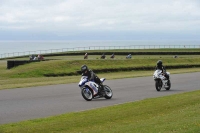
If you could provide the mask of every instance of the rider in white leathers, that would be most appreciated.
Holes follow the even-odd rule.
[[[165,79],[169,79],[169,75],[166,73],[166,69],[165,68],[162,64],[162,62],[163,61],[159,60],[157,62],[156,70],[159,70],[157,69],[162,70],[163,76],[162,78]]]

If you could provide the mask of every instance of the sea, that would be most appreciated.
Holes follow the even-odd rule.
[[[23,55],[48,53],[69,51],[88,50],[113,49],[138,49],[159,48],[200,48],[200,40],[108,40],[86,40],[88,41],[82,40],[84,41],[0,41],[0,58]]]

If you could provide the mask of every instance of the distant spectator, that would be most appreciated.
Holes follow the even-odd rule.
[[[106,55],[105,57],[105,53],[104,52],[101,56],[101,59],[105,59]]]
[[[32,55],[30,55],[29,58],[29,60],[32,60]]]
[[[88,59],[88,54],[86,53],[85,52],[84,59]]]
[[[113,53],[110,58],[114,59],[115,57],[114,53]]]
[[[33,60],[38,60],[37,56],[35,56]]]
[[[40,60],[44,60],[44,58],[42,54],[40,58],[42,59]]]
[[[130,55],[129,53],[126,57],[126,59],[131,59],[132,57],[131,53]]]
[[[37,56],[38,60],[44,60],[44,57],[42,55],[38,54],[38,58]]]
[[[29,58],[30,60],[34,60],[35,59],[35,55],[30,55]]]
[[[37,57],[38,59],[39,61],[41,56],[39,53]]]

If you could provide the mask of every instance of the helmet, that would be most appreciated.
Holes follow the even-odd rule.
[[[162,61],[160,60],[158,60],[157,63],[158,66],[161,66],[162,65]]]
[[[84,73],[86,72],[84,71],[89,71],[87,66],[86,65],[82,65],[81,68],[81,72]]]

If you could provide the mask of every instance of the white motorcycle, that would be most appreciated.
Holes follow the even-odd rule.
[[[99,93],[99,88],[100,86],[96,83],[92,81],[89,81],[87,76],[82,76],[80,82],[79,81],[79,86],[81,90],[81,93],[83,97],[86,101],[91,101],[93,99],[104,97],[107,99],[111,99],[113,95],[112,91],[110,87],[106,85],[103,85],[103,90],[102,94],[100,91]],[[105,78],[102,78],[100,79],[102,83],[105,81]]]
[[[156,90],[159,91],[162,89],[160,88],[165,88],[166,90],[170,90],[171,87],[170,74],[171,73],[167,72],[165,73],[168,74],[169,78],[167,80],[166,78],[163,74],[161,69],[160,71],[159,69],[155,71],[153,75],[153,76],[155,83]]]

